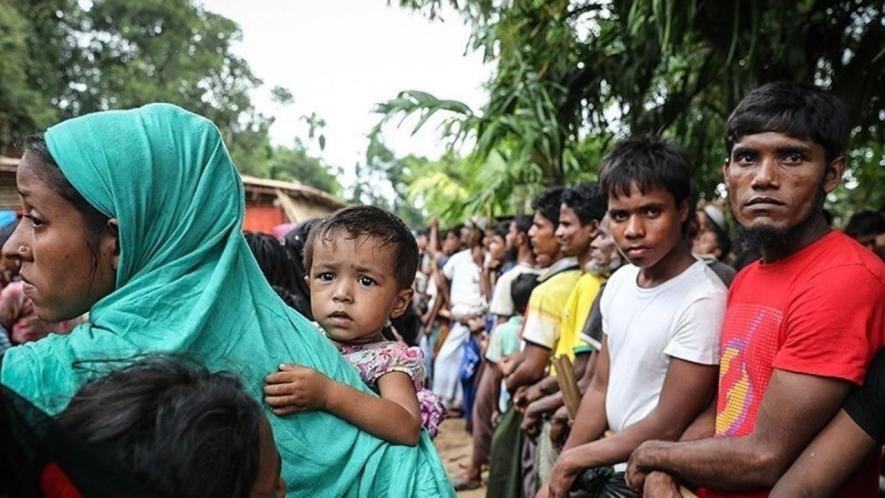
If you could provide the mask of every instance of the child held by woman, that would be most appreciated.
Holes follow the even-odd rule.
[[[381,397],[376,397],[330,379],[317,371],[288,363],[266,378],[266,401],[278,416],[309,410],[325,410],[378,437],[394,443],[409,445],[417,445],[422,425],[433,438],[444,415],[444,409],[438,399],[425,386],[426,375],[421,351],[384,338],[382,331],[390,319],[401,316],[410,304],[418,261],[418,250],[414,236],[399,218],[379,208],[368,206],[357,206],[338,211],[312,228],[305,249],[304,258],[313,316],[326,335],[356,368],[364,382]]]

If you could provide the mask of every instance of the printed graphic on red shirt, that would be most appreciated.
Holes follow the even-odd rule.
[[[779,333],[784,316],[779,310],[763,306],[747,304],[735,304],[728,310],[722,335],[719,389],[720,394],[717,405],[716,434],[722,436],[740,436],[750,434],[753,429],[758,408],[772,373],[772,360],[777,351]]]

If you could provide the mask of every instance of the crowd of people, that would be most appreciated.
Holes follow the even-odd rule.
[[[497,220],[480,228],[474,225],[418,234],[423,257],[417,293],[422,319],[421,345],[431,365],[432,388],[451,413],[463,412],[473,439],[472,458],[451,481],[459,491],[481,487],[486,467],[488,497],[677,496],[690,492],[706,496],[878,496],[877,464],[885,410],[881,366],[872,362],[885,342],[885,229],[881,212],[859,211],[838,231],[824,208],[825,197],[839,185],[846,166],[843,154],[848,128],[840,103],[829,94],[804,85],[780,82],[759,88],[743,100],[728,119],[723,170],[729,205],[697,201],[690,158],[674,143],[653,138],[629,137],[614,146],[600,164],[599,182],[549,189],[534,199],[532,215]]]
[[[783,82],[764,85],[743,98],[727,122],[723,170],[728,205],[698,201],[691,160],[675,142],[631,136],[616,143],[598,166],[598,182],[546,189],[533,200],[531,213],[415,231],[384,209],[358,205],[298,225],[282,239],[242,231],[243,187],[216,128],[204,118],[167,104],[93,114],[60,123],[26,141],[17,176],[23,218],[4,230],[0,314],[2,363],[0,496],[331,496],[448,496],[486,484],[488,497],[562,497],[877,496],[881,447],[885,432],[885,220],[881,212],[859,211],[839,231],[823,208],[826,197],[843,179],[848,123],[838,99],[809,85]],[[447,476],[432,441],[445,417],[465,417],[472,440],[472,455],[456,475]]]

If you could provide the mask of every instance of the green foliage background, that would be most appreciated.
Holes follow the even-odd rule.
[[[630,134],[664,135],[685,146],[696,163],[696,178],[705,198],[723,196],[719,168],[725,155],[722,138],[725,119],[743,95],[764,82],[783,79],[808,81],[831,90],[844,100],[853,126],[846,184],[830,197],[831,208],[841,217],[861,208],[881,209],[885,202],[885,5],[879,0],[717,1],[663,0],[388,0],[392,8],[415,10],[436,21],[466,22],[473,32],[465,50],[480,52],[493,71],[485,86],[489,100],[478,109],[412,88],[378,105],[380,125],[369,132],[370,141],[365,158],[356,165],[356,181],[345,188],[340,184],[341,168],[311,155],[305,142],[325,147],[324,120],[315,114],[302,117],[309,135],[286,146],[271,145],[268,134],[273,118],[258,113],[248,95],[263,83],[230,48],[242,37],[236,22],[204,9],[198,0],[0,0],[0,153],[15,153],[13,146],[25,136],[65,118],[103,109],[130,107],[154,101],[173,102],[211,118],[223,132],[235,161],[247,175],[297,180],[356,202],[374,203],[393,210],[413,225],[423,224],[428,216],[441,217],[446,223],[525,210],[532,196],[547,186],[595,178],[600,160],[614,141]],[[417,115],[417,129],[432,122],[451,151],[440,158],[398,157],[384,144],[382,125]],[[271,88],[272,99],[282,108],[296,101],[290,90]]]
[[[441,116],[441,135],[456,144],[472,143],[469,156],[451,179],[467,189],[452,198],[455,205],[466,198],[466,211],[492,210],[494,206],[508,203],[518,209],[530,194],[548,185],[571,184],[595,175],[601,157],[613,141],[630,134],[664,135],[683,145],[696,163],[696,180],[705,198],[722,196],[720,167],[726,155],[722,139],[725,120],[741,98],[752,89],[771,80],[796,80],[810,82],[833,91],[844,100],[853,129],[848,153],[851,169],[844,187],[831,196],[831,208],[842,215],[864,208],[881,209],[885,200],[885,157],[885,3],[873,0],[729,1],[659,0],[399,0],[400,7],[416,10],[435,20],[450,10],[473,27],[468,50],[479,51],[494,70],[488,85],[489,101],[478,110],[419,91],[405,91],[377,108],[385,119],[418,114],[420,127],[433,116]],[[506,164],[503,177],[487,174],[499,159]]]
[[[23,138],[62,119],[100,110],[133,107],[156,101],[172,102],[209,118],[221,129],[235,162],[245,174],[298,181],[337,195],[341,189],[335,170],[307,152],[307,146],[295,139],[290,147],[272,146],[267,131],[274,120],[257,112],[248,94],[263,84],[253,73],[246,61],[231,52],[232,45],[242,37],[236,22],[207,10],[194,0],[95,0],[85,3],[74,0],[0,0],[0,128],[0,152],[11,154]],[[316,136],[323,147],[322,120],[314,115],[305,117],[310,127],[310,140]],[[284,107],[295,100],[286,88],[271,88],[272,99]]]

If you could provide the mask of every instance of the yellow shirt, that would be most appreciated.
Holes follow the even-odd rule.
[[[581,339],[581,334],[593,303],[604,281],[601,277],[588,273],[583,273],[568,298],[563,309],[559,338],[553,357],[558,357],[564,355],[568,356],[570,360],[574,361],[576,354],[592,351],[592,347]]]
[[[559,337],[564,308],[569,296],[580,278],[581,273],[577,268],[569,269],[574,263],[567,260],[560,260],[547,274],[552,275],[537,286],[532,292],[527,307],[522,333],[522,338],[525,342],[540,346],[552,351],[556,349]]]

